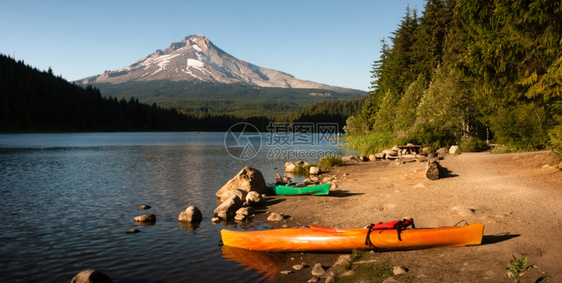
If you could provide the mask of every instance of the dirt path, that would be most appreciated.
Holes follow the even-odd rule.
[[[382,161],[343,166],[324,175],[334,176],[338,187],[327,197],[304,196],[285,197],[279,196],[268,198],[268,212],[256,216],[256,221],[264,221],[269,212],[278,212],[286,215],[286,220],[272,224],[276,227],[291,227],[303,225],[318,225],[343,228],[356,228],[379,222],[413,217],[417,227],[452,226],[462,220],[472,223],[481,223],[485,225],[483,245],[471,247],[376,253],[369,255],[378,262],[408,268],[408,274],[395,277],[401,282],[510,282],[505,273],[505,268],[513,256],[517,257],[528,256],[529,262],[540,266],[526,273],[523,282],[532,282],[541,275],[549,275],[549,282],[562,282],[562,266],[559,258],[562,253],[562,171],[550,166],[553,156],[548,152],[535,152],[512,154],[466,153],[456,156],[447,156],[439,162],[448,172],[446,177],[432,182],[425,177],[425,162],[410,162],[402,164]],[[306,282],[312,278],[311,270],[314,263],[320,263],[326,268],[331,267],[340,255],[334,254],[289,254],[281,270],[291,270],[290,274],[276,274],[273,282]],[[296,271],[291,266],[303,262],[309,267]],[[380,282],[379,278],[372,278],[371,282]]]

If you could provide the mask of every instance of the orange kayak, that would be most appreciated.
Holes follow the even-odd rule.
[[[442,247],[456,247],[482,244],[484,224],[478,223],[464,226],[432,228],[408,229],[400,231],[400,240],[396,229],[371,230],[370,234],[368,229],[339,229],[315,226],[306,227],[252,231],[245,231],[221,230],[222,241],[224,245],[251,250],[277,252],[349,252],[354,249],[371,249],[377,251],[409,250]],[[372,246],[365,242],[368,233]]]

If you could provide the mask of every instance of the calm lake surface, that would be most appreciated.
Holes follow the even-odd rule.
[[[240,137],[235,133],[208,133],[183,132],[179,133],[68,133],[46,134],[0,134],[0,213],[4,218],[0,232],[0,282],[68,282],[81,270],[94,269],[104,272],[116,282],[256,282],[266,278],[269,272],[260,266],[276,265],[285,260],[282,256],[228,249],[221,245],[220,229],[270,229],[266,223],[226,224],[213,224],[211,220],[216,204],[215,193],[246,165],[260,170],[268,183],[272,183],[276,173],[283,173],[284,161],[301,159],[312,161],[324,152],[336,152],[341,155],[357,153],[321,140],[324,136],[314,136],[314,141],[303,139],[286,142],[274,141],[274,137],[264,133],[248,138],[254,145],[250,151],[233,146],[228,134]],[[203,212],[203,221],[198,226],[182,225],[177,220],[178,214],[192,204]],[[158,219],[154,225],[136,225],[132,218],[145,213],[154,213]],[[138,207],[142,204],[150,204],[152,209],[144,211]],[[125,234],[131,228],[141,230],[136,234]],[[256,146],[256,137],[262,141]]]

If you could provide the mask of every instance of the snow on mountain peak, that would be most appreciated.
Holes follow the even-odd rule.
[[[115,84],[133,81],[170,80],[174,81],[195,80],[219,83],[242,83],[260,87],[305,88],[315,88],[326,89],[330,86],[297,79],[288,74],[278,71],[261,67],[236,58],[217,47],[203,35],[191,35],[185,37],[179,42],[173,42],[166,50],[158,50],[133,64],[115,71],[107,71],[100,75],[86,78],[80,81],[85,84],[96,83],[111,83]]]

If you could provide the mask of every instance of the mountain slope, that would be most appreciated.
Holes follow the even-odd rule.
[[[261,67],[238,59],[225,52],[216,46],[208,39],[201,35],[191,35],[178,42],[172,43],[166,50],[158,50],[146,57],[127,67],[113,71],[107,71],[102,74],[82,79],[77,83],[86,84],[95,84],[106,83],[117,84],[129,82],[156,81],[160,80],[181,81],[193,81],[217,83],[242,83],[250,86],[263,87],[321,89],[343,92],[362,92],[298,79],[288,74],[271,69]]]

